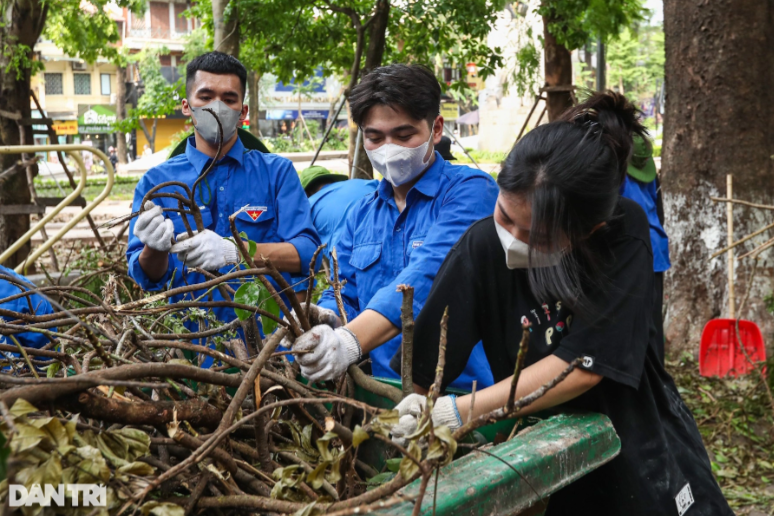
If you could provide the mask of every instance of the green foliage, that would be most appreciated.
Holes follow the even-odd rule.
[[[92,10],[88,14],[84,12],[83,3],[79,0],[52,0],[47,2],[48,11],[46,24],[43,35],[46,39],[50,40],[68,56],[77,57],[91,63],[102,57],[112,60],[119,58],[119,48],[113,45],[121,39],[117,26],[105,9],[110,2],[106,0],[91,0],[89,4]],[[142,15],[146,7],[146,0],[120,0],[114,3],[119,7],[125,7],[134,13]]]
[[[130,61],[137,64],[140,76],[144,86],[144,91],[138,100],[136,108],[130,108],[125,119],[112,124],[116,130],[124,133],[128,133],[133,130],[142,128],[142,119],[160,118],[174,113],[184,95],[184,80],[180,79],[172,85],[161,75],[160,55],[169,53],[166,48],[161,49],[149,48],[130,56]]]
[[[49,417],[21,398],[10,408],[8,417],[0,422],[0,440],[5,445],[6,436],[11,436],[9,445],[2,448],[3,466],[6,460],[12,460],[16,468],[14,481],[30,489],[32,485],[88,483],[106,484],[108,508],[115,510],[122,502],[119,498],[127,499],[126,493],[145,485],[155,473],[155,468],[137,459],[150,453],[150,436],[144,431],[132,428],[106,429],[96,434],[91,430],[79,432],[77,428],[78,415],[64,422],[55,417]],[[72,515],[83,514],[68,496],[65,507],[57,509],[57,514]],[[8,491],[7,480],[4,475],[0,485],[0,502],[7,502]],[[22,511],[26,514],[42,514],[43,507],[35,507]],[[174,515],[182,512],[147,512],[143,509],[143,514]],[[13,422],[13,431],[9,425],[9,421]]]
[[[5,69],[5,73],[15,72],[17,81],[21,80],[24,76],[25,72],[29,71],[30,75],[34,75],[43,70],[45,66],[43,62],[31,59],[32,53],[32,49],[28,46],[23,44],[11,45],[5,43],[3,50],[3,54],[8,63]]]
[[[304,0],[236,0],[239,9],[242,34],[241,58],[247,66],[260,74],[271,73],[287,84],[292,78],[299,82],[314,76],[315,68],[324,67],[327,73],[343,76],[351,71],[355,56],[357,35],[350,14],[366,23],[374,12],[376,0],[335,1],[325,4],[310,3]],[[411,2],[391,7],[389,17],[383,63],[400,62],[418,62],[432,66],[435,55],[443,55],[452,66],[462,67],[469,62],[477,63],[481,77],[490,76],[503,61],[499,48],[491,49],[487,44],[486,37],[494,23],[496,14],[504,7],[504,0],[471,0],[464,2],[445,0],[430,0],[423,2]],[[361,66],[365,61],[365,50],[368,46],[368,29],[361,58]],[[468,88],[463,81],[459,81],[452,89]]]
[[[558,43],[570,50],[578,49],[591,39],[600,37],[607,42],[617,37],[622,28],[631,26],[635,23],[644,20],[647,12],[644,8],[642,0],[544,0],[536,11],[548,21],[548,31],[556,37]]]
[[[504,161],[508,153],[500,151],[485,151],[468,148],[467,151],[477,163],[500,163]],[[456,151],[453,154],[457,160],[456,164],[471,164],[472,162],[464,152]]]
[[[667,369],[673,376],[679,392],[695,419],[710,458],[712,469],[724,494],[732,507],[740,514],[748,514],[747,509],[755,508],[769,514],[774,508],[774,496],[770,493],[771,481],[774,477],[774,412],[767,396],[763,385],[755,374],[732,378],[705,378],[698,375],[698,365],[692,355],[685,353],[677,361],[667,361]],[[774,369],[774,360],[770,360],[768,366],[769,375]]]
[[[663,81],[665,57],[664,44],[664,34],[661,26],[643,26],[637,30],[626,28],[619,37],[611,42],[607,48],[607,62],[609,67],[608,80],[612,87],[622,84],[626,95],[634,99],[639,99],[653,96],[660,81]]]

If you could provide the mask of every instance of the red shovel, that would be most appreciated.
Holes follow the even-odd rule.
[[[761,331],[755,323],[745,320],[738,320],[738,337],[735,315],[734,285],[733,281],[734,271],[733,249],[728,250],[728,271],[729,319],[711,319],[704,327],[701,339],[699,360],[700,374],[704,376],[735,376],[747,374],[755,368],[754,362],[766,361],[764,344]],[[728,245],[733,245],[733,203],[727,202]],[[732,199],[732,175],[727,175],[727,198]]]

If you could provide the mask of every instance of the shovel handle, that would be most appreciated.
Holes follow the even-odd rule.
[[[728,288],[729,310],[729,317],[735,320],[735,305],[734,282],[734,253],[733,249],[729,249],[727,256],[728,268]],[[733,244],[733,203],[728,202],[727,205],[727,221],[728,235],[727,239],[729,247]],[[733,199],[732,174],[727,174],[727,199]]]

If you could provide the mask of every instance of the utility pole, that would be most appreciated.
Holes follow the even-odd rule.
[[[605,45],[600,36],[597,41],[597,60],[596,87],[597,91],[604,91],[606,88],[606,73],[605,50]]]

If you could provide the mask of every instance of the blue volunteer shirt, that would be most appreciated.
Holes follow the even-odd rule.
[[[436,151],[434,162],[409,192],[403,213],[398,210],[390,183],[381,181],[376,191],[354,206],[339,237],[337,245],[341,279],[347,282],[341,293],[349,322],[366,309],[376,310],[399,329],[402,294],[395,290],[399,284],[414,286],[414,316],[418,315],[426,300],[436,274],[450,249],[474,221],[492,215],[499,190],[490,176],[472,168],[449,164]],[[477,380],[479,389],[493,384],[493,377],[480,342],[472,353],[465,371],[452,385],[459,388],[470,388],[473,379]],[[373,376],[395,378],[399,377],[389,366],[390,360],[399,348],[401,340],[399,336],[370,352]],[[318,304],[338,312],[332,290],[328,289],[323,294]]]
[[[0,302],[0,309],[28,314],[43,315],[54,313],[52,307],[48,301],[38,294],[29,295],[32,307],[32,312],[27,297],[21,297],[10,301]],[[25,332],[14,335],[21,345],[28,347],[41,348],[50,341],[44,334],[33,332]],[[20,287],[0,277],[0,301],[17,294],[28,289],[24,287]],[[5,267],[0,265],[0,274],[11,276],[25,283],[31,283],[28,279]],[[0,331],[0,344],[15,346],[14,341]],[[0,313],[0,321],[9,322],[16,318]],[[51,328],[50,331],[57,332],[56,328]]]
[[[325,185],[316,193],[308,199],[311,206],[313,224],[319,235],[322,244],[327,244],[323,252],[330,262],[330,252],[337,244],[338,237],[343,230],[348,215],[357,202],[375,191],[379,183],[378,180],[351,179]]]
[[[658,217],[657,204],[657,180],[646,183],[638,181],[627,174],[625,182],[621,190],[621,195],[638,203],[646,213],[649,224],[651,242],[652,246],[654,272],[664,272],[671,267],[669,255],[669,243],[667,235]]]
[[[319,245],[319,238],[312,224],[309,205],[295,170],[290,161],[279,156],[246,150],[238,138],[235,144],[197,187],[195,198],[201,209],[204,226],[222,236],[231,237],[228,216],[246,207],[236,218],[237,231],[246,233],[249,239],[258,243],[290,243],[298,250],[302,271],[307,271],[314,252]],[[172,180],[186,183],[190,188],[212,159],[197,150],[193,135],[189,140],[185,153],[175,157],[148,171],[139,181],[134,194],[133,211],[139,210],[144,196],[153,186]],[[202,274],[189,272],[176,255],[170,253],[168,269],[159,281],[151,281],[139,265],[139,256],[144,246],[134,234],[135,217],[130,224],[127,254],[129,274],[145,291],[154,291],[207,281]],[[308,274],[301,272],[297,274],[282,273],[296,291],[305,291],[308,284],[304,280]],[[227,323],[237,318],[232,308],[218,307],[209,309],[220,322]],[[165,216],[173,221],[176,234],[186,233],[181,213],[165,212]],[[190,301],[201,296],[206,291],[200,290],[189,294],[172,297],[171,302],[177,302],[185,298]],[[177,208],[177,200],[169,198],[159,198],[152,201],[164,207]],[[181,187],[164,187],[161,192],[176,192],[188,197]],[[192,331],[200,331],[199,322],[186,321],[186,327]],[[224,300],[218,288],[210,292],[214,301]],[[224,274],[233,270],[234,266],[227,266],[218,271]],[[193,230],[197,229],[193,218],[189,214],[188,219]],[[235,289],[241,284],[236,281],[230,285]]]

